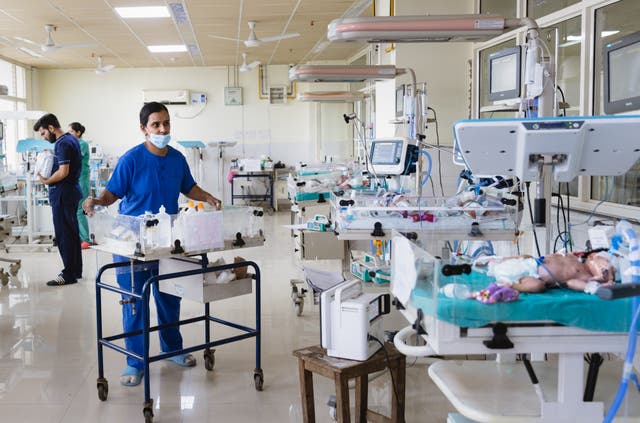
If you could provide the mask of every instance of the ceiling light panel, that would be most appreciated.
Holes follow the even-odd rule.
[[[150,52],[155,53],[170,53],[183,52],[187,52],[187,45],[149,45],[147,47]]]
[[[165,6],[147,6],[143,7],[115,7],[114,9],[118,14],[121,17],[125,19],[133,19],[156,18],[169,18],[170,16],[169,9]]]

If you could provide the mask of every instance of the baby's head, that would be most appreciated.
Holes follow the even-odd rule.
[[[601,252],[589,254],[585,260],[586,265],[592,275],[594,280],[601,282],[615,281],[615,268],[612,263],[612,256],[608,253],[602,250]]]

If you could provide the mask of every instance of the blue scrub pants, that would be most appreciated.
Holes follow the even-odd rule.
[[[173,323],[179,321],[181,298],[168,294],[160,292],[157,283],[151,286],[156,305],[158,325]],[[141,300],[136,300],[134,304],[127,303],[122,305],[122,319],[124,333],[143,329],[142,306]],[[159,334],[161,351],[168,352],[182,349],[183,343],[178,326],[158,330]],[[158,263],[147,263],[134,265],[133,281],[134,281],[134,293],[141,294],[144,283],[153,276],[158,275]],[[126,349],[142,356],[143,352],[143,334],[125,338],[125,345]],[[131,291],[131,274],[128,267],[118,269],[117,282],[122,289]],[[143,370],[143,363],[137,359],[126,356],[127,365]],[[128,259],[114,255],[114,260],[119,262]],[[133,312],[135,303],[135,315]],[[128,298],[123,295],[123,299]]]
[[[52,211],[55,237],[58,245],[58,248],[64,267],[61,273],[63,277],[66,281],[72,281],[82,277],[82,255],[79,234],[77,215],[78,200],[65,198],[60,200],[57,204],[52,204]]]

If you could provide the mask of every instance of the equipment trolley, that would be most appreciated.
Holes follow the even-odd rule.
[[[255,390],[262,391],[264,379],[261,366],[260,291],[261,276],[259,266],[253,261],[244,261],[220,265],[211,265],[207,258],[207,250],[180,255],[171,255],[137,257],[125,255],[130,261],[108,263],[99,269],[96,278],[96,303],[98,370],[97,388],[99,400],[106,401],[108,394],[108,381],[104,378],[103,357],[103,347],[108,347],[127,356],[136,358],[144,363],[144,394],[143,415],[146,423],[153,421],[153,400],[150,395],[149,368],[150,363],[162,360],[179,355],[204,350],[204,364],[207,371],[212,371],[215,363],[213,347],[254,337],[256,341],[255,367],[253,371]],[[149,307],[151,285],[181,277],[202,275],[203,279],[207,273],[234,269],[243,267],[252,268],[255,274],[246,276],[255,279],[255,329],[216,317],[211,315],[209,300],[204,299],[204,315],[182,320],[163,326],[150,326]],[[143,262],[151,262],[163,258],[199,265],[192,270],[181,271],[162,274],[149,278],[144,284],[140,295],[130,291],[102,281],[103,275],[105,271]],[[141,301],[143,324],[143,330],[104,336],[102,328],[102,289],[123,295],[126,301]],[[187,347],[177,351],[165,352],[151,356],[149,350],[149,339],[150,333],[166,327],[185,325],[205,321],[204,343]],[[143,334],[143,355],[140,356],[113,342],[132,336]],[[213,341],[211,337],[210,325],[212,322],[227,326],[242,332],[241,334]],[[99,246],[93,248],[104,252],[115,253]],[[200,257],[200,261],[193,261],[190,257]],[[248,284],[250,293],[251,282],[249,279]],[[222,298],[232,296],[223,294]],[[216,284],[221,287],[227,284]]]

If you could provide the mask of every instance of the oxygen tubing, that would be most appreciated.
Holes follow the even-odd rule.
[[[637,381],[636,375],[633,372],[633,359],[635,354],[638,328],[638,320],[640,313],[640,298],[636,296],[632,301],[632,313],[633,319],[629,331],[629,335],[627,351],[621,381],[616,396],[603,421],[605,423],[611,423],[616,415],[628,388],[629,380]],[[630,224],[625,221],[621,221],[616,228],[619,235],[629,246],[629,251],[630,271],[632,272],[631,283],[640,283],[640,248],[637,237]],[[619,246],[620,242],[611,242],[615,247]]]

